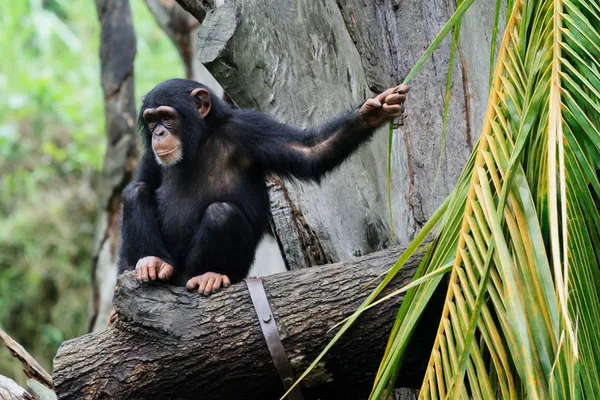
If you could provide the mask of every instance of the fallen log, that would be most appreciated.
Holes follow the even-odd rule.
[[[271,359],[258,319],[245,283],[240,283],[207,298],[195,293],[188,293],[182,288],[153,283],[137,284],[133,272],[127,272],[120,277],[114,303],[119,316],[115,324],[104,331],[93,333],[63,343],[54,360],[54,386],[59,399],[163,399],[277,399],[283,394],[283,386]],[[364,286],[393,265],[401,253],[401,249],[391,249],[341,263],[296,270],[264,278],[264,286],[285,351],[297,377],[311,363],[336,332],[328,330],[355,311],[374,286]],[[399,296],[367,311],[331,350],[319,365],[303,382],[302,390],[306,399],[315,398],[363,398],[369,391],[386,343],[390,328],[401,300]],[[417,344],[413,355],[406,358],[398,385],[407,386],[420,383],[426,358],[419,357],[421,346]],[[421,256],[411,259],[387,288],[386,293],[410,283]],[[438,318],[432,318],[433,322],[421,321],[415,340],[432,343]]]

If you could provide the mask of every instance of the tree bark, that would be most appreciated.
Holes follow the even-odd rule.
[[[245,284],[240,283],[207,298],[182,288],[156,284],[137,284],[131,271],[121,276],[115,298],[115,307],[119,314],[116,324],[104,331],[90,334],[63,343],[54,361],[54,384],[59,399],[145,399],[155,397],[181,399],[275,399],[283,394],[283,388],[268,351],[258,320]],[[284,348],[297,376],[304,371],[333,336],[329,329],[352,313],[373,288],[364,286],[394,264],[400,254],[400,249],[392,249],[338,264],[296,270],[264,278],[264,284]],[[402,296],[398,296],[367,311],[332,349],[321,363],[303,382],[305,398],[362,398],[368,393]],[[399,385],[419,384],[427,360],[418,358],[419,350],[415,347],[415,355],[408,355]],[[414,275],[420,256],[410,260],[388,287],[387,291],[406,285]],[[424,323],[420,329],[419,340],[431,345],[437,325]]]
[[[134,62],[136,51],[136,40],[133,28],[130,9],[128,0],[95,0],[101,28],[100,54],[101,62],[101,79],[105,103],[105,126],[107,138],[107,146],[99,188],[100,208],[97,225],[94,254],[91,271],[92,297],[90,307],[89,330],[95,330],[105,325],[111,309],[111,301],[117,276],[117,252],[119,237],[119,216],[122,190],[130,180],[137,164],[137,152],[135,126],[136,116],[134,94]]]

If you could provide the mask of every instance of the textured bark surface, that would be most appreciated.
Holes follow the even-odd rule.
[[[351,0],[231,0],[218,7],[211,1],[177,0],[191,13],[204,19],[198,33],[197,55],[239,107],[258,109],[272,115],[281,121],[299,126],[314,125],[382,90],[401,81],[456,8],[452,0],[389,0],[373,1]],[[479,134],[488,92],[489,47],[495,0],[481,0],[465,15],[461,49],[454,70],[446,145],[439,176],[434,184],[440,148],[440,137],[450,40],[446,41],[411,83],[412,87],[407,104],[408,116],[403,125],[396,128],[393,141],[392,182],[394,224],[397,243],[407,244],[452,189]],[[341,260],[384,248],[390,244],[387,198],[387,136],[384,128],[372,142],[320,184],[286,183],[288,199],[318,239],[326,260]],[[277,231],[287,232],[284,220]]]
[[[273,177],[268,180],[271,216],[271,230],[278,241],[281,252],[288,270],[302,268],[330,263],[321,246],[319,239],[306,222],[305,218],[291,200],[285,183],[277,177]]]
[[[119,236],[119,214],[122,190],[130,180],[137,163],[135,123],[136,118],[133,75],[136,50],[136,41],[131,18],[131,12],[128,0],[95,0],[101,28],[100,54],[101,62],[101,79],[105,103],[105,123],[107,139],[107,146],[99,188],[100,208],[97,225],[94,255],[91,271],[93,292],[91,301],[89,330],[93,330],[105,325],[109,314],[117,273],[116,261]]]
[[[115,306],[120,315],[116,325],[104,331],[91,334],[63,343],[54,361],[54,383],[59,399],[148,399],[160,394],[161,398],[186,399],[272,399],[282,395],[282,386],[267,349],[251,300],[244,283],[235,285],[209,298],[188,293],[184,289],[156,284],[137,284],[132,273],[125,273],[121,279],[115,299]],[[336,332],[327,332],[331,327],[352,313],[371,290],[363,286],[394,264],[400,253],[397,249],[377,253],[355,260],[332,265],[297,270],[265,278],[265,288],[285,350],[296,373],[301,373],[324,347]],[[366,312],[304,382],[304,392],[307,398],[361,398],[370,387],[384,348],[389,330],[402,297],[397,297]],[[418,383],[426,360],[408,356],[399,384]],[[410,261],[392,283],[390,289],[409,283],[418,263],[418,258]],[[421,340],[432,341],[436,325],[424,324],[418,334]]]

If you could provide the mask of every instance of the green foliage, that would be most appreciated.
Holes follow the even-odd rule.
[[[0,325],[27,349],[49,370],[58,345],[64,340],[80,335],[87,330],[90,271],[95,218],[98,206],[94,186],[101,171],[105,148],[103,97],[100,81],[98,48],[100,29],[93,1],[32,0],[0,3],[0,119]],[[141,0],[132,1],[138,43],[138,56],[136,60],[136,85],[139,93],[144,93],[161,80],[183,76],[183,69],[177,53]],[[19,368],[4,349],[0,347],[0,374],[23,380]]]

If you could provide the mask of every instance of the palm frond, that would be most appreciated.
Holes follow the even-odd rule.
[[[600,196],[600,187],[596,173],[600,159],[600,7],[596,0],[516,0],[512,6],[512,11],[501,46],[480,141],[454,192],[437,238],[422,264],[422,276],[436,271],[447,261],[453,261],[444,308],[420,394],[421,398],[557,398],[596,397],[600,392],[600,351],[593,341],[600,331],[600,216],[593,196]],[[411,290],[404,299],[370,398],[378,399],[393,382],[413,327],[442,277],[426,282]]]

